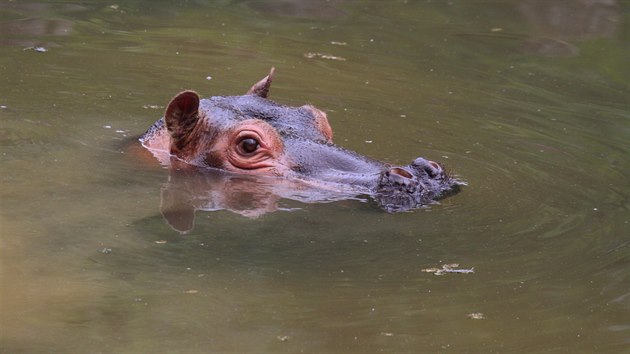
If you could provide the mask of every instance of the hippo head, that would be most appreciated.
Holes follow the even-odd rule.
[[[310,105],[295,107],[284,106],[267,99],[274,72],[273,67],[269,75],[251,87],[244,96],[217,96],[202,100],[194,91],[184,91],[174,97],[166,109],[164,117],[156,122],[140,139],[142,145],[148,149],[165,165],[189,166],[195,168],[220,170],[239,175],[256,175],[276,178],[278,182],[295,181],[329,191],[337,191],[342,194],[369,195],[387,212],[405,211],[431,203],[458,190],[461,182],[448,176],[440,164],[419,157],[409,165],[397,166],[374,160],[333,144],[333,135],[326,113]]]

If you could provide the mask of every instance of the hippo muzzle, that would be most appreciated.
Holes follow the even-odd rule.
[[[374,197],[381,207],[388,212],[396,212],[405,211],[425,205],[433,203],[439,199],[458,192],[463,182],[455,179],[446,174],[441,165],[435,162],[419,157],[410,164],[406,166],[397,166],[388,168],[381,173],[378,179]]]

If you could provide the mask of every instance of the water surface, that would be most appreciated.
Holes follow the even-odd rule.
[[[190,1],[186,2],[8,1],[0,3],[0,88],[1,308],[0,352],[448,352],[626,352],[630,350],[630,122],[629,15],[627,1],[336,1]],[[280,199],[281,210],[250,218],[228,211],[196,211],[195,228],[184,236],[170,227],[160,213],[161,192],[168,179],[169,171],[137,161],[125,146],[160,117],[169,99],[181,89],[195,89],[204,96],[242,94],[274,65],[277,72],[270,97],[285,105],[313,104],[328,113],[337,144],[375,158],[403,164],[418,156],[440,161],[469,184],[462,192],[433,206],[407,213],[386,214],[374,202],[351,200],[312,204]],[[453,263],[475,272],[435,276],[421,270]]]

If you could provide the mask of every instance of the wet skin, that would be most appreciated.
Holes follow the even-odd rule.
[[[285,184],[289,181],[340,192],[370,195],[387,212],[405,211],[431,203],[447,195],[457,192],[462,182],[448,176],[438,163],[421,158],[406,166],[395,166],[366,157],[333,144],[333,134],[325,113],[310,105],[295,107],[284,106],[267,99],[274,72],[273,67],[270,74],[251,87],[244,96],[219,96],[201,100],[194,91],[184,91],[175,96],[167,107],[164,117],[156,122],[140,139],[142,145],[165,165],[172,166],[174,160],[179,169],[188,167],[192,169],[217,169],[240,175],[272,176]]]

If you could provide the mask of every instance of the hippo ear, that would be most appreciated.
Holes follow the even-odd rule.
[[[270,86],[272,82],[275,69],[276,68],[272,67],[268,75],[264,78],[255,84],[248,90],[246,94],[256,95],[263,98],[267,98],[269,92]]]
[[[199,97],[197,93],[193,91],[183,91],[175,96],[168,105],[164,117],[167,129],[172,138],[172,142],[171,151],[175,146],[176,150],[181,150],[185,145],[189,136],[196,124],[199,118],[198,110],[199,106]]]

